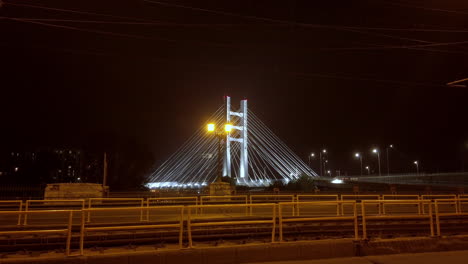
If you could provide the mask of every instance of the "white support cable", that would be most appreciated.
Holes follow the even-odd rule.
[[[260,123],[271,136],[278,142],[282,145],[284,151],[285,151],[291,156],[293,161],[304,170],[310,172],[311,176],[318,176],[310,167],[306,165],[304,161],[303,161],[282,141],[259,119],[253,112],[248,114],[253,117],[254,122],[256,122]]]
[[[249,162],[247,169],[252,173],[242,182],[248,185],[263,185],[273,180],[282,179],[288,181],[296,178],[303,173],[310,176],[318,175],[312,170],[251,111],[248,111],[249,118],[248,123],[249,146],[248,157]],[[216,157],[218,144],[217,139],[211,136],[207,136],[203,128],[201,128],[180,147],[177,152],[170,156],[149,178],[151,182],[178,182],[178,184],[197,183],[206,183],[214,181],[217,177],[218,166]],[[239,172],[241,144],[233,140],[230,150],[233,167],[232,174],[236,179],[239,179]],[[221,126],[225,123],[224,118],[223,107],[220,107],[212,116],[210,120],[214,122],[217,126]],[[233,129],[230,134],[230,138],[237,139],[241,134],[241,130],[237,129]],[[202,155],[209,154],[209,157]]]
[[[151,181],[156,181],[158,177],[162,181],[169,181],[168,179],[176,172],[180,164],[183,164],[189,162],[189,159],[193,157],[193,151],[199,149],[198,145],[207,143],[210,140],[202,135],[204,128],[200,128],[181,148],[165,162],[155,171],[152,175]],[[222,106],[210,117],[217,120],[222,112]],[[200,139],[202,140],[200,143]]]
[[[283,168],[287,168],[288,172],[286,173],[290,174],[292,173],[291,168],[291,166],[285,165],[285,161],[281,159],[281,153],[278,153],[278,152],[277,148],[272,147],[272,146],[269,142],[265,141],[263,141],[263,138],[259,137],[255,137],[255,139],[257,139],[261,141],[259,144],[253,144],[260,147],[261,147],[264,153],[267,153],[268,156],[270,156],[270,160],[274,160],[276,164],[281,164]],[[267,149],[265,148],[270,147]]]
[[[261,166],[265,169],[263,170],[268,169],[271,175],[273,176],[275,174],[270,170],[271,165],[267,164],[265,160],[266,159],[261,158],[257,152],[253,151],[248,154],[252,153],[251,156],[252,154],[251,158],[256,159],[261,163]],[[266,174],[266,171],[264,171],[264,174]],[[269,178],[265,176],[264,178]]]

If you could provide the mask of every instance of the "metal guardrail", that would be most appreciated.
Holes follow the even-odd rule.
[[[278,194],[280,195],[250,195],[249,199],[250,203],[250,204],[254,204],[255,202],[266,203],[275,202],[273,203],[292,201],[290,202],[294,202],[295,198],[295,195],[282,195]]]
[[[296,201],[298,202],[317,201],[338,201],[339,199],[339,195],[329,195],[315,194],[307,195],[303,194],[300,194],[296,195]]]
[[[194,196],[192,197],[167,197],[151,198],[147,198],[147,199],[146,203],[148,207],[151,206],[152,201],[153,202],[158,206],[175,205],[198,205],[198,197]]]
[[[200,196],[199,203],[201,205],[205,205],[212,202],[212,203],[216,203],[230,201],[234,201],[246,204],[248,204],[248,196],[246,195],[228,195],[224,196]]]
[[[154,206],[166,206],[164,207],[173,206],[196,205],[198,205],[198,197],[161,197],[159,198],[148,198],[146,202],[146,205],[148,208],[151,207],[152,202],[157,204],[153,205]],[[146,221],[149,221],[150,215],[150,211],[146,209]]]
[[[151,198],[146,200],[146,205],[143,198],[95,198],[90,201],[87,209],[83,200],[27,200],[23,209],[23,201],[0,201],[0,203],[18,205],[18,211],[0,211],[0,216],[9,215],[18,216],[18,225],[27,224],[27,215],[68,214],[67,228],[49,229],[33,229],[38,227],[34,225],[29,226],[33,230],[8,231],[1,231],[0,235],[66,234],[66,256],[70,255],[70,244],[72,236],[73,215],[81,213],[80,226],[79,254],[84,254],[85,238],[87,233],[105,231],[136,230],[164,228],[175,228],[179,230],[179,248],[183,247],[184,220],[187,220],[187,236],[189,247],[193,247],[193,229],[197,227],[251,225],[259,225],[272,224],[272,243],[277,237],[280,242],[284,240],[283,236],[285,223],[346,220],[353,221],[355,239],[359,239],[359,214],[362,218],[362,239],[368,239],[368,225],[370,221],[409,219],[425,219],[429,221],[430,236],[441,236],[441,218],[450,217],[463,217],[468,216],[467,204],[468,198],[459,198],[455,195],[425,195],[420,197],[416,195],[342,195],[339,200],[303,201],[305,199],[338,199],[338,196],[320,195],[282,195],[272,199],[270,195],[252,195],[249,201],[246,195],[228,196],[237,198],[244,204],[226,204],[208,205],[198,204],[198,197],[185,197]],[[140,221],[150,221],[150,212],[157,211],[164,211],[166,217],[170,215],[168,223],[157,224],[153,221],[146,224],[118,223],[112,222],[112,226],[106,225],[97,227],[88,225],[91,214],[97,212],[121,212],[125,210],[133,211],[140,214]],[[64,206],[68,203],[77,203],[82,210],[31,210],[30,205],[36,203],[42,203],[44,207]],[[97,205],[97,200],[114,202],[118,203],[123,201],[141,204],[142,206],[127,207],[99,208],[92,206]],[[336,206],[337,214],[332,209],[331,214],[319,214],[307,208],[320,208],[320,206]],[[156,202],[167,200],[195,203],[191,205],[161,205]],[[220,199],[219,195],[199,197],[201,202],[207,199]],[[278,203],[255,203],[257,197],[257,201],[267,198]],[[393,206],[399,207],[392,213],[389,209]],[[283,202],[281,201],[295,198],[297,201]],[[454,199],[433,199],[447,197],[454,197]],[[446,211],[446,205],[450,205],[449,209],[454,211]],[[156,215],[160,221],[161,212]],[[350,198],[360,198],[364,200],[354,200]],[[287,210],[292,207],[291,215]],[[364,198],[375,198],[375,200],[369,200]],[[278,227],[278,235],[274,233]],[[416,199],[403,199],[411,197]],[[375,208],[373,212],[368,209]],[[350,211],[348,206],[353,207]],[[348,208],[345,213],[344,207]],[[261,218],[252,218],[256,216]]]
[[[5,204],[9,205],[7,204],[14,204],[18,203],[18,211],[22,211],[22,209],[23,201],[21,200],[3,200],[5,201],[0,201],[1,206],[2,205]],[[21,218],[22,214],[18,214],[18,221],[17,225],[21,225]]]
[[[468,204],[468,200],[467,198],[463,198],[461,199],[436,199],[434,202],[435,212],[436,224],[437,232],[437,236],[441,236],[441,228],[440,219],[441,217],[454,216],[468,216],[468,212],[463,212],[463,206],[461,206],[465,203]],[[453,213],[441,213],[439,209],[441,204],[448,204],[446,203],[452,204],[456,204],[458,205]]]
[[[25,203],[24,212],[32,211],[30,207],[32,204],[36,203],[40,203],[48,207],[58,206],[62,206],[66,204],[74,203],[81,207],[82,210],[85,209],[85,200],[81,199],[69,200],[60,199],[62,200],[27,200]],[[23,225],[27,225],[28,218],[28,214],[24,214],[24,220]]]
[[[188,214],[187,223],[187,230],[188,236],[189,248],[193,248],[193,238],[192,231],[193,227],[215,226],[236,225],[261,224],[272,224],[272,230],[271,241],[275,243],[276,217],[276,204],[270,203],[268,204],[240,204],[218,205],[207,205],[187,206],[187,216]],[[192,223],[193,220],[192,215],[192,209],[196,212],[204,209],[213,208],[224,208],[250,208],[251,211],[254,208],[271,208],[272,212],[271,220],[251,220],[239,219],[231,221],[215,221],[199,223]]]
[[[297,195],[296,198],[296,202],[301,203],[301,202],[318,201],[339,201],[339,196],[337,195]],[[300,213],[300,209],[297,205],[296,208],[296,212],[298,216]],[[341,206],[337,205],[337,215],[341,214],[340,213],[340,207]]]
[[[429,219],[430,231],[431,236],[434,236],[434,229],[432,209],[431,202],[430,200],[370,200],[363,200],[361,203],[361,211],[363,235],[363,239],[367,239],[367,224],[368,220],[372,220],[395,219],[425,219],[423,218]],[[417,214],[411,214],[389,215],[382,215],[379,211],[379,215],[366,215],[366,205],[373,204],[396,204],[400,205],[407,204],[421,204],[423,207],[425,203],[429,204],[429,214],[425,215]]]
[[[349,200],[353,200],[357,201],[360,206],[361,202],[360,204],[359,202],[365,199],[372,200],[380,200],[380,195],[368,195],[355,194],[351,195],[341,195],[341,201]],[[340,207],[341,211],[341,215],[344,215],[344,204],[341,204]],[[381,204],[377,204],[379,212],[379,214],[380,214],[382,210],[382,206]]]
[[[84,255],[84,251],[85,237],[87,232],[111,231],[130,230],[152,229],[165,228],[179,228],[179,247],[182,248],[183,246],[183,236],[184,206],[174,206],[152,207],[145,207],[140,207],[111,208],[99,208],[83,209],[81,216],[81,221],[79,249],[80,255]],[[178,223],[170,224],[158,224],[136,225],[118,225],[114,226],[92,227],[86,227],[85,216],[90,214],[92,212],[108,212],[126,210],[141,212],[146,211],[152,211],[172,209],[176,209],[180,210],[179,216]]]
[[[63,229],[41,229],[31,230],[9,231],[0,231],[0,235],[24,235],[47,234],[64,234],[66,237],[66,244],[65,249],[66,247],[65,255],[68,256],[70,255],[70,249],[72,234],[72,230],[73,210],[45,210],[47,211],[41,210],[42,211],[36,211],[0,211],[0,215],[18,215],[16,214],[24,215],[25,220],[27,215],[32,214],[38,215],[41,214],[55,214],[59,213],[61,214],[65,213],[68,214],[67,228]]]
[[[421,194],[420,199],[425,200],[445,199],[457,199],[457,195],[453,194],[440,194],[438,195],[422,195]],[[422,206],[422,214],[425,214],[425,206]]]
[[[421,196],[417,195],[382,195],[381,198],[381,200],[419,200]],[[386,215],[386,203],[382,203],[384,204],[381,204],[382,210],[382,214]],[[417,206],[418,208],[418,214],[422,214],[422,210],[421,205],[419,202]]]
[[[358,222],[358,217],[356,203],[355,201],[315,201],[313,202],[301,202],[279,203],[278,206],[279,228],[279,242],[283,242],[283,223],[293,222],[314,221],[323,221],[348,220],[352,220],[354,225],[354,235],[355,239],[359,239]],[[335,206],[339,209],[342,204],[348,204],[352,205],[353,209],[353,216],[340,216],[338,211],[337,216],[329,217],[299,217],[299,210],[296,217],[288,218],[284,218],[283,213],[283,208],[286,206],[296,207],[298,208],[301,206],[319,206],[330,205]]]
[[[115,201],[122,202],[139,203],[139,208],[144,208],[145,206],[145,202],[144,198],[89,198],[88,205],[88,209],[92,209],[93,200],[94,201],[100,201],[101,203],[100,205],[102,209],[103,204],[104,206],[103,202],[117,202]],[[91,222],[91,214],[92,210],[88,210],[87,218],[87,222]],[[140,221],[143,221],[143,209],[141,209],[140,217]],[[129,204],[132,205],[128,207],[135,207],[135,204]],[[116,204],[120,207],[122,207],[121,204]]]

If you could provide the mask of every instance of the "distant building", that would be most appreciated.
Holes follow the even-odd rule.
[[[33,151],[13,151],[0,153],[0,183],[10,183],[31,184],[89,182],[95,182],[100,175],[101,167],[99,160],[91,155],[84,155],[83,151],[78,149],[60,148],[52,149],[37,149]]]

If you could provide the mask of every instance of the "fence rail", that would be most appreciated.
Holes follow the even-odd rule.
[[[313,202],[301,202],[279,203],[278,206],[279,228],[279,241],[282,242],[283,240],[283,224],[290,222],[299,222],[308,221],[306,222],[315,221],[325,221],[348,220],[352,220],[354,225],[354,235],[355,239],[359,239],[358,228],[358,217],[356,203],[355,201],[315,201]],[[299,217],[299,207],[304,206],[323,206],[330,205],[335,206],[339,210],[340,206],[344,204],[348,204],[352,205],[353,209],[353,216],[340,216],[338,211],[337,216],[327,217]],[[283,214],[284,210],[282,209],[286,206],[297,207],[297,213],[295,218],[294,216],[290,218],[285,218]]]
[[[193,227],[220,226],[227,225],[244,225],[271,224],[272,228],[271,241],[275,243],[276,217],[276,204],[232,204],[228,205],[206,205],[188,206],[187,209],[188,216],[187,220],[187,224],[188,238],[189,248],[193,248],[193,235],[192,233]],[[214,221],[198,223],[193,223],[192,210],[197,211],[207,211],[203,209],[214,208],[233,208],[231,207],[239,208],[243,208],[252,210],[254,208],[271,208],[272,211],[271,216],[271,220],[258,220],[240,219],[236,219],[228,221]]]
[[[44,215],[65,214],[64,219],[60,218],[66,228],[47,229],[30,223],[27,230],[8,230],[0,231],[0,236],[16,236],[42,234],[61,234],[66,238],[65,247],[67,256],[71,255],[71,245],[73,222],[73,216],[81,215],[79,222],[74,224],[79,226],[79,245],[78,254],[84,254],[85,238],[89,232],[110,232],[126,230],[167,229],[178,230],[179,248],[183,248],[184,238],[188,243],[188,247],[193,247],[194,232],[197,228],[252,225],[271,226],[271,242],[284,241],[284,225],[301,222],[333,221],[352,221],[355,239],[367,239],[369,235],[369,223],[377,221],[420,219],[428,221],[428,236],[441,236],[442,219],[453,217],[460,218],[468,218],[468,198],[459,198],[466,196],[446,195],[427,195],[423,196],[411,195],[342,195],[341,197],[332,195],[281,195],[276,196],[266,195],[241,196],[215,196],[154,198],[145,199],[141,198],[91,198],[86,208],[84,200],[29,200],[24,203],[20,200],[12,201],[0,201],[0,208],[17,208],[17,211],[0,211],[0,215],[3,220],[8,219],[4,216],[18,216],[18,225],[28,225],[28,215]],[[131,223],[114,221],[102,223],[98,226],[90,226],[90,215],[102,213],[120,217],[123,211],[135,212],[140,218]],[[40,203],[40,209],[61,207],[74,203],[79,210],[39,210],[30,207],[36,203]],[[228,202],[234,200],[242,203],[226,204],[201,204],[212,199],[217,202]],[[168,205],[172,202],[193,203],[188,205]],[[137,205],[129,207],[122,207],[120,202]],[[270,203],[255,203],[269,199]],[[324,207],[331,207],[334,209],[326,211]],[[185,222],[187,238],[184,237]],[[169,201],[169,203],[158,203],[161,201]],[[423,221],[422,226],[427,225]]]
[[[363,239],[367,239],[367,224],[368,220],[372,220],[395,219],[416,219],[425,218],[429,219],[430,231],[431,236],[434,236],[434,232],[433,217],[432,210],[431,201],[419,200],[382,200],[378,201],[374,200],[365,200],[361,202],[362,229],[363,235]],[[411,204],[415,204],[424,206],[425,202],[429,204],[429,214],[425,215],[420,215],[418,209],[418,214],[410,214],[388,215],[384,215],[380,214],[376,216],[370,216],[366,214],[366,205],[373,204],[383,205],[385,204],[402,205]]]
[[[70,255],[70,249],[72,234],[72,228],[73,210],[40,210],[36,211],[0,211],[0,216],[11,215],[16,215],[18,214],[23,215],[26,220],[26,216],[32,214],[37,215],[41,215],[58,214],[56,213],[64,214],[62,213],[68,214],[68,220],[66,224],[67,228],[59,229],[33,229],[27,230],[5,231],[0,231],[0,236],[5,235],[9,235],[13,236],[18,235],[24,235],[47,234],[62,234],[66,236],[65,255],[68,256]]]

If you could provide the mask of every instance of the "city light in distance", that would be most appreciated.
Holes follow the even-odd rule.
[[[343,180],[341,179],[335,178],[337,179],[333,179],[331,182],[331,183],[336,184],[342,184],[343,182]]]
[[[374,153],[378,153],[378,149],[373,149],[372,152]]]
[[[356,158],[360,157],[360,153],[355,153],[355,157],[358,157]]]

